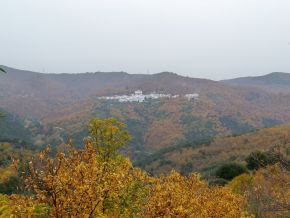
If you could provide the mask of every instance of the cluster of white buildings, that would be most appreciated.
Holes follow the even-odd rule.
[[[195,93],[191,94],[187,94],[183,96],[189,100],[187,101],[193,100],[191,99],[198,100],[199,96],[199,94]]]
[[[183,96],[178,95],[164,94],[157,93],[143,94],[144,93],[140,90],[138,90],[133,93],[134,94],[128,95],[123,95],[107,96],[103,96],[98,98],[98,99],[113,100],[120,102],[143,102],[147,100],[153,99],[166,98],[175,98],[184,97],[189,101],[194,100],[198,100],[199,96],[199,94],[195,93],[191,94],[187,94]]]

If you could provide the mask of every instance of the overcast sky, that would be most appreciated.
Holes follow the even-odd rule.
[[[69,73],[103,71],[125,71],[129,73],[156,73],[164,71],[169,71],[188,76],[216,79],[232,78],[237,76],[260,75],[276,71],[290,72],[290,0],[285,0],[0,0],[0,64],[17,68],[49,73]]]

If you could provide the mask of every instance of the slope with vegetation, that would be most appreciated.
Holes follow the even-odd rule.
[[[255,131],[251,133],[245,134],[238,136],[232,136],[216,138],[205,142],[200,142],[183,144],[160,150],[139,162],[138,164],[150,172],[155,174],[169,172],[173,169],[176,169],[185,174],[195,171],[203,172],[206,175],[210,175],[214,173],[216,168],[224,163],[233,162],[233,161],[243,163],[245,159],[251,152],[257,151],[266,151],[273,148],[278,147],[285,156],[290,158],[290,124],[287,124]]]
[[[0,119],[0,142],[11,141],[23,141],[30,142],[31,136],[32,134],[29,128],[24,127],[26,126],[25,120],[24,120],[17,115],[8,112],[0,109],[0,112],[2,115]]]
[[[132,157],[147,155],[148,152],[152,153],[158,150],[172,145],[199,140],[230,135],[238,135],[249,132],[259,128],[268,127],[290,121],[288,116],[290,109],[288,105],[290,105],[289,98],[280,97],[275,95],[256,96],[254,101],[249,95],[241,92],[235,96],[230,90],[228,94],[220,93],[213,95],[201,95],[200,100],[191,102],[184,99],[169,99],[153,100],[142,103],[122,103],[99,100],[95,100],[93,104],[90,104],[89,109],[85,106],[82,109],[81,104],[75,111],[71,108],[44,118],[43,122],[46,128],[61,127],[65,136],[70,137],[76,140],[81,140],[86,134],[86,127],[85,123],[93,116],[106,117],[114,117],[126,123],[133,137],[131,147]]]
[[[169,176],[153,177],[137,168],[133,167],[130,161],[118,152],[119,148],[126,144],[130,137],[123,124],[113,119],[93,119],[89,125],[90,137],[86,138],[83,149],[76,149],[70,144],[66,150],[58,152],[55,156],[51,156],[49,147],[30,160],[25,171],[19,171],[24,179],[24,194],[0,195],[0,215],[4,217],[14,216],[19,217],[27,216],[38,217],[166,217],[251,217],[246,211],[246,201],[242,195],[232,193],[228,187],[211,187],[196,174],[185,177],[176,172],[172,172]],[[22,165],[19,161],[18,167]]]
[[[236,135],[261,128],[289,122],[290,104],[290,98],[288,94],[269,93],[260,89],[229,86],[223,83],[209,80],[183,77],[176,74],[167,72],[151,75],[128,74],[123,72],[113,73],[104,73],[100,72],[80,74],[43,74],[26,71],[22,71],[6,67],[7,74],[0,79],[0,103],[3,108],[18,115],[23,119],[33,120],[34,132],[32,139],[33,143],[39,146],[49,144],[56,145],[67,142],[71,138],[79,144],[87,134],[86,124],[93,116],[106,117],[114,117],[126,123],[133,137],[130,147],[124,150],[135,159],[167,147],[188,141],[199,140],[230,135]],[[199,93],[200,97],[198,101],[189,102],[183,98],[154,100],[141,103],[123,103],[99,100],[99,96],[119,94],[129,94],[140,88],[145,93],[155,92],[174,94]]]

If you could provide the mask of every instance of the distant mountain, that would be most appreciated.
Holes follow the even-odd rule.
[[[249,77],[244,77],[227,80],[225,80],[221,81],[225,84],[233,85],[243,87],[252,87],[264,89],[264,90],[273,92],[290,93],[290,75],[289,73],[275,72],[263,76]]]
[[[83,139],[87,134],[87,123],[93,116],[106,117],[114,117],[126,123],[129,131],[134,137],[126,151],[135,159],[147,155],[166,147],[183,142],[239,134],[274,125],[290,122],[290,94],[271,93],[255,87],[239,87],[220,82],[203,79],[199,79],[180,76],[174,73],[166,72],[151,75],[129,74],[121,72],[102,73],[104,72],[76,74],[45,74],[6,68],[7,73],[0,78],[0,104],[3,109],[18,115],[23,119],[34,120],[32,141],[37,145],[50,144],[57,145],[64,142],[69,138],[73,138],[77,144],[81,144]],[[146,95],[153,92],[175,95],[182,95],[192,93],[199,93],[199,100],[188,101],[186,98],[154,99],[140,103],[136,102],[125,102],[109,101],[97,98],[101,96],[123,95],[132,93],[140,88]]]
[[[119,87],[122,83],[122,87],[126,87],[126,84],[133,82],[128,75],[128,74],[120,72],[112,73],[95,73],[73,74],[44,74],[20,70],[4,67],[8,74],[3,75],[0,80],[0,105],[4,108],[17,114],[31,118],[36,118],[38,119],[52,112],[80,101],[92,95],[100,95],[118,91],[114,87]],[[144,78],[142,75],[136,77]]]
[[[131,93],[137,89],[141,89],[145,92],[157,91],[174,94],[176,93],[181,94],[196,92],[206,89],[207,86],[221,86],[216,82],[207,80],[182,77],[172,73],[166,72],[153,75],[129,74],[122,72],[110,72],[106,73],[102,72],[73,74],[44,74],[4,67],[8,73],[2,76],[0,80],[0,103],[1,107],[25,117],[38,119],[58,110],[62,109],[91,97],[95,98],[96,96]]]

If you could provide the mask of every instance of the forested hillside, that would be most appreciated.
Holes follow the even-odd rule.
[[[27,127],[24,119],[21,119],[18,115],[12,114],[6,111],[2,110],[0,110],[1,115],[0,120],[0,141],[14,140],[19,141],[24,141],[32,143],[31,142],[31,133],[29,129]]]
[[[288,124],[279,126],[255,131],[251,133],[245,134],[238,136],[219,137],[204,141],[197,141],[193,143],[187,143],[161,150],[139,162],[139,165],[143,167],[150,172],[155,174],[169,172],[173,169],[177,169],[185,174],[195,171],[203,172],[205,174],[214,173],[219,166],[225,163],[235,162],[244,163],[245,158],[252,152],[259,151],[266,151],[277,148],[287,157],[290,158],[290,124]]]
[[[27,147],[14,147],[10,144],[1,144],[0,191],[0,215],[4,217],[14,216],[19,217],[31,216],[36,217],[60,217],[64,216],[89,217],[186,217],[227,217],[231,218],[240,217],[273,217],[280,216],[285,217],[289,212],[289,173],[287,156],[282,155],[281,150],[273,156],[268,156],[272,153],[253,153],[245,159],[247,163],[247,168],[236,163],[242,160],[243,155],[232,160],[237,162],[223,166],[216,171],[217,180],[213,183],[209,183],[198,174],[188,169],[189,176],[184,176],[174,170],[164,176],[153,176],[133,166],[129,159],[128,159],[117,151],[130,140],[130,135],[124,124],[112,118],[106,119],[93,118],[88,125],[88,135],[81,146],[77,148],[69,142],[56,153],[52,152],[51,147],[47,147],[36,155],[37,151]],[[204,145],[209,151],[197,152],[208,155],[203,157],[203,163],[210,160],[213,154],[217,157],[217,162],[211,162],[220,168],[220,162],[228,158],[216,155],[223,153],[228,155],[235,150],[246,155],[253,143],[260,144],[261,135],[269,133],[268,144],[256,148],[263,149],[268,149],[270,143],[282,143],[280,149],[289,148],[288,139],[289,125],[279,128],[274,128],[238,137],[231,137],[221,140],[217,139],[212,144]],[[194,148],[189,146],[183,146],[179,153],[183,158],[187,159]],[[216,147],[221,142],[227,142],[224,150],[210,154],[211,147]],[[164,161],[163,165],[170,164],[168,160],[160,158]],[[271,204],[267,199],[272,198]],[[246,148],[247,152],[241,152]],[[169,151],[163,154],[171,154]],[[280,131],[281,135],[277,135]],[[184,153],[183,149],[187,149]]]
[[[123,72],[113,73],[57,74],[43,74],[18,70],[6,67],[7,74],[2,75],[0,82],[0,101],[1,107],[25,120],[23,129],[30,129],[31,135],[25,134],[25,140],[29,140],[37,146],[44,146],[48,144],[55,146],[73,139],[76,144],[80,144],[87,133],[86,123],[94,116],[103,117],[114,117],[125,123],[133,136],[129,147],[123,150],[135,160],[142,156],[147,156],[163,148],[188,142],[230,135],[237,135],[262,128],[290,122],[290,94],[271,93],[254,87],[250,88],[236,87],[226,85],[222,82],[184,77],[169,72],[151,75],[128,74]],[[133,93],[138,88],[146,94],[154,92],[181,96],[185,94],[197,93],[200,98],[189,101],[183,97],[169,99],[165,98],[147,100],[143,102],[122,102],[100,99],[98,97]],[[1,137],[5,137],[6,132],[2,132]]]
[[[226,0],[222,1],[156,0],[74,0],[26,1],[0,0],[0,218],[290,218],[290,27],[290,1],[264,1]]]
[[[248,93],[247,91],[223,93],[222,90],[213,94],[200,94],[199,100],[188,101],[185,99],[167,99],[151,100],[141,103],[134,102],[124,103],[96,99],[83,107],[80,105],[74,106],[75,110],[70,108],[48,116],[43,119],[43,123],[46,129],[51,129],[54,127],[61,127],[64,136],[73,138],[77,141],[80,142],[86,133],[86,123],[92,116],[105,117],[113,117],[117,118],[126,124],[133,137],[130,143],[133,157],[150,153],[169,146],[180,143],[230,135],[239,135],[243,133],[250,132],[256,129],[267,127],[289,122],[289,103],[290,98],[286,96],[272,95],[265,93]]]

